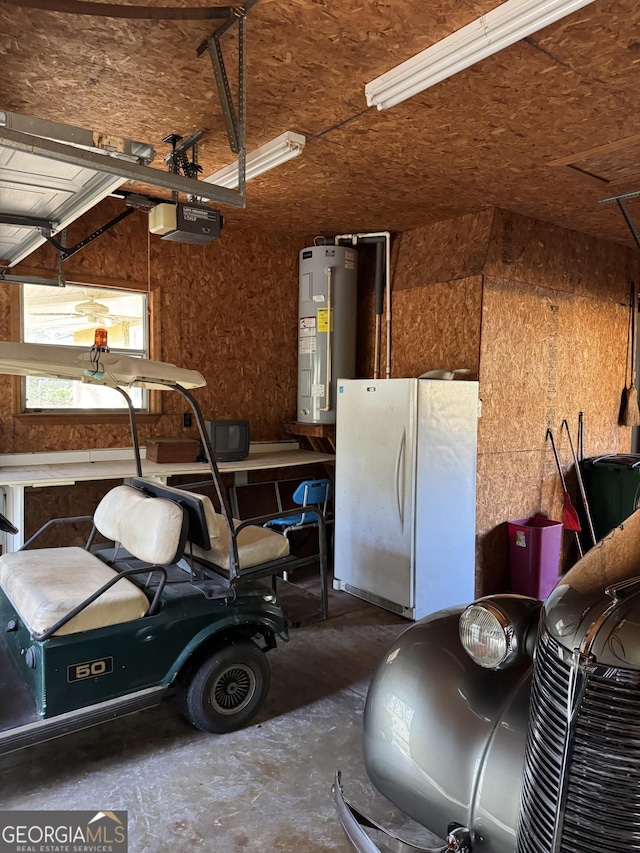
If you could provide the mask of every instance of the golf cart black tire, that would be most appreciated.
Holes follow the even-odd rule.
[[[213,733],[224,733],[233,731],[246,725],[257,713],[263,705],[269,690],[270,668],[264,653],[252,642],[233,643],[217,650],[186,676],[178,692],[183,714],[194,727],[202,731]],[[228,688],[234,688],[235,693],[225,692],[225,683]]]

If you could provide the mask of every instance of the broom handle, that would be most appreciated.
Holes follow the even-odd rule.
[[[579,458],[580,462],[584,462],[584,412],[580,411],[578,418],[578,446]]]
[[[550,440],[552,447],[558,472],[561,482],[563,492],[567,492],[566,484],[561,464],[557,450],[553,434],[551,428],[547,428],[546,439]]]
[[[636,364],[635,341],[636,304],[636,293],[635,282],[631,282],[631,375],[631,385],[635,387],[636,381]]]
[[[574,447],[568,423],[566,419],[562,421],[561,429],[566,428],[567,434],[572,456],[573,462],[576,472],[576,476],[587,521],[593,545],[597,544],[597,541],[594,529],[589,505],[579,464]]]
[[[563,491],[563,495],[567,493],[566,485],[561,464],[555,443],[554,437],[551,428],[547,428],[546,436],[546,440],[550,440],[552,447],[558,472],[560,478]],[[581,559],[584,555],[583,550],[578,531],[576,530],[574,534],[577,551]]]
[[[629,296],[629,309],[627,325],[627,350],[625,364],[625,388],[629,388],[633,381],[633,369],[632,346],[631,340],[632,336],[633,308],[633,290],[631,285]],[[627,385],[627,367],[629,370],[629,385]]]

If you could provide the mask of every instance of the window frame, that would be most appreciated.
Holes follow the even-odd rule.
[[[26,410],[26,390],[22,377],[17,376],[13,378],[13,404],[14,420],[34,423],[51,424],[68,424],[71,418],[78,425],[99,423],[129,423],[129,409],[48,409],[40,411]],[[161,295],[159,285],[153,285],[149,289],[146,283],[122,280],[116,280],[83,274],[82,277],[76,276],[67,278],[67,284],[84,288],[121,289],[147,294],[149,314],[147,334],[149,359],[159,360],[161,356],[160,341],[160,317]],[[22,338],[22,285],[18,284],[11,291],[12,340],[19,342]],[[148,408],[136,411],[136,420],[140,423],[155,423],[161,413],[161,390],[152,390],[148,392]],[[24,269],[19,271],[26,277],[50,277],[50,271]]]

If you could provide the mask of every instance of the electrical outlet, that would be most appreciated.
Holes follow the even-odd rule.
[[[183,415],[183,427],[188,428],[192,426],[192,414],[189,412],[184,412]]]

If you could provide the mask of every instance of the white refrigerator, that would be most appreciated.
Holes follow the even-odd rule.
[[[421,379],[392,379],[384,380],[339,380],[337,397],[334,564],[334,586],[413,620],[437,610],[474,599],[476,474],[478,402],[478,382]]]

